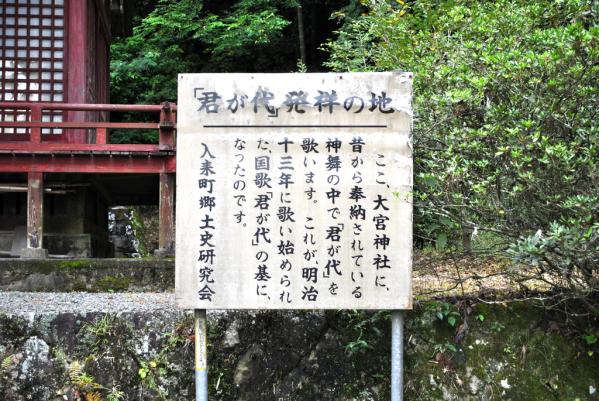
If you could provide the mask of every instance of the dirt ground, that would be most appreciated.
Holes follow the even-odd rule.
[[[415,297],[456,296],[496,296],[516,291],[521,289],[517,283],[509,278],[505,273],[511,268],[510,261],[499,258],[449,254],[445,255],[434,253],[423,253],[415,252],[413,266],[413,289]]]

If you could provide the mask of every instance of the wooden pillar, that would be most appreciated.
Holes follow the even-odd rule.
[[[43,232],[43,194],[44,190],[43,173],[39,172],[28,172],[27,204],[27,247],[22,250],[21,257],[26,258],[47,258],[47,250],[42,248]]]
[[[175,174],[161,173],[159,175],[159,249],[155,251],[155,256],[160,257],[174,256],[174,203],[175,181]]]
[[[89,36],[89,0],[79,0],[77,1],[69,1],[66,10],[68,13],[68,30],[65,63],[68,63],[66,86],[66,101],[70,103],[88,103],[93,81],[90,75]],[[87,143],[87,129],[66,129],[62,137],[63,141],[69,143]],[[66,121],[78,122],[86,121],[87,112],[79,111],[68,111]]]

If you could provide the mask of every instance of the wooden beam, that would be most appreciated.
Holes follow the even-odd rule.
[[[31,155],[8,154],[0,155],[0,173],[8,172],[17,173],[30,172],[69,173],[173,173],[175,166],[175,156],[161,157],[152,157],[100,155],[79,154],[56,156],[47,154]]]
[[[93,152],[153,152],[157,153],[164,152],[163,155],[168,155],[170,152],[161,151],[158,145],[149,144],[106,144],[102,145],[98,144],[77,144],[55,143],[47,143],[35,144],[24,142],[0,142],[0,152],[5,151],[11,152],[22,151],[29,153],[78,152],[81,151],[90,153]]]
[[[19,185],[14,186],[6,185],[0,185],[0,193],[28,192],[28,187]],[[76,192],[73,190],[68,190],[48,188],[43,188],[44,193],[57,194],[64,194]]]
[[[0,109],[30,109],[39,105],[44,110],[86,111],[103,111],[126,112],[159,112],[163,109],[163,105],[127,104],[102,104],[80,103],[63,103],[41,102],[27,102],[12,101],[8,102],[0,102]],[[173,112],[177,110],[177,104],[169,102],[170,108]]]
[[[31,120],[33,121],[28,121],[0,122],[0,128],[9,128],[13,127],[17,128],[22,127],[27,128],[31,127],[32,129],[39,128],[111,128],[134,129],[150,129],[154,130],[160,128],[158,123],[128,122],[115,122],[93,121],[78,121],[56,122],[44,122]],[[32,116],[35,109],[32,108]],[[41,118],[41,109],[39,114]]]

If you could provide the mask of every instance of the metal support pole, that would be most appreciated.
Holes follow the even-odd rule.
[[[392,323],[392,338],[391,361],[391,401],[403,401],[403,376],[404,370],[403,361],[404,357],[403,346],[403,342],[404,320],[403,311],[399,310],[394,310],[391,317]]]
[[[195,344],[195,385],[196,401],[208,401],[208,390],[207,347],[207,328],[206,309],[195,309],[194,314]]]

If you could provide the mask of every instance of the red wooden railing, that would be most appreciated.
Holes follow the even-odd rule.
[[[0,114],[5,110],[12,110],[12,114],[25,110],[29,121],[0,121],[0,128],[28,128],[31,134],[0,134],[0,150],[6,150],[36,153],[41,152],[72,151],[83,151],[148,152],[175,150],[176,104],[165,102],[160,105],[87,104],[28,102],[0,102]],[[75,112],[94,112],[98,113],[117,112],[132,112],[159,113],[159,123],[137,122],[76,121],[52,122],[42,121],[43,111],[62,111],[64,116],[68,119],[73,118]],[[159,143],[147,145],[135,144],[109,144],[108,129],[157,129],[159,133]],[[63,141],[59,144],[54,140],[64,134],[42,135],[42,128],[79,129],[95,129],[96,134],[94,143],[71,143]],[[77,114],[76,119],[81,119]]]

